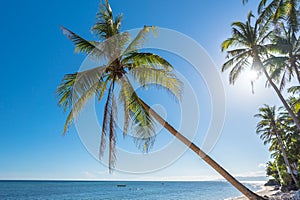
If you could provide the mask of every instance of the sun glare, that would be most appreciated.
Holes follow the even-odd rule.
[[[249,72],[248,70],[247,77],[250,81],[253,81],[257,79],[258,75],[258,73],[256,71],[252,70],[250,70]]]

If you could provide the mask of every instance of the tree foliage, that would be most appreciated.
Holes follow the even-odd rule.
[[[132,132],[137,146],[145,152],[149,151],[155,140],[155,123],[153,118],[141,103],[137,93],[132,85],[139,84],[143,89],[153,85],[166,91],[177,100],[181,99],[182,82],[175,76],[173,66],[166,60],[158,55],[150,52],[144,52],[139,50],[142,46],[147,36],[153,31],[155,31],[155,27],[147,26],[140,30],[136,37],[132,38],[128,32],[120,32],[122,16],[120,15],[114,16],[108,1],[101,5],[100,9],[96,17],[96,22],[91,31],[98,40],[87,40],[78,35],[65,27],[61,27],[62,32],[75,44],[75,52],[86,54],[92,58],[106,63],[88,70],[65,75],[56,91],[58,98],[58,103],[64,110],[69,112],[65,124],[63,134],[67,132],[69,126],[78,116],[81,111],[89,100],[96,97],[98,101],[104,103],[104,107],[101,136],[99,144],[99,157],[102,158],[107,145],[109,150],[109,170],[114,169],[116,158],[117,117],[118,110],[122,109],[124,122],[123,127],[123,135],[126,136],[128,131],[128,126],[132,127]]]
[[[279,182],[284,186],[288,187],[292,185],[299,187],[300,179],[299,173],[300,167],[300,131],[299,127],[300,111],[300,72],[300,38],[299,29],[300,25],[299,0],[261,0],[257,6],[257,18],[253,23],[251,20],[254,16],[251,11],[248,15],[246,23],[236,22],[232,23],[232,37],[224,41],[222,45],[222,50],[227,52],[228,61],[224,63],[222,70],[231,69],[229,76],[230,83],[235,83],[236,80],[245,69],[250,68],[256,70],[259,75],[265,74],[267,81],[265,86],[271,86],[278,95],[284,106],[277,109],[273,106],[264,105],[255,116],[260,119],[257,125],[256,133],[259,134],[265,145],[268,145],[272,160],[268,162],[266,170],[268,176],[272,176],[275,180]],[[249,0],[242,0],[244,5]]]

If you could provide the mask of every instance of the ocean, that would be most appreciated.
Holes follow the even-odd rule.
[[[86,200],[120,200],[173,200],[218,200],[241,196],[242,194],[225,181],[210,181],[188,182],[170,182],[156,181],[154,182],[146,181],[67,181],[0,181],[0,200],[42,200],[46,199],[63,200],[79,199]],[[245,182],[246,186],[255,191],[262,189],[263,182]]]

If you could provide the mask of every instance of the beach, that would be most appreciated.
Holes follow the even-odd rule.
[[[275,186],[263,186],[263,189],[260,190],[256,192],[259,195],[265,197],[263,196],[267,196],[269,197],[281,191],[277,190],[276,190]],[[232,200],[249,200],[245,197],[243,196],[239,196],[241,197],[232,198]]]
[[[291,191],[288,193],[284,193],[279,190],[276,186],[264,186],[264,188],[263,189],[256,192],[259,195],[263,197],[267,197],[267,199],[274,200],[280,200],[284,199],[289,200],[299,200],[300,198],[300,190],[296,191]],[[233,198],[231,199],[233,200],[247,200],[247,198],[243,196],[239,196],[241,197]]]

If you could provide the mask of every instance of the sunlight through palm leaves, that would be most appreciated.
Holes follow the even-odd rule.
[[[267,79],[266,86],[271,86],[274,90],[288,112],[297,126],[300,131],[300,122],[286,101],[282,94],[280,90],[277,86],[274,81],[275,75],[277,68],[274,67],[274,63],[272,63],[267,59],[271,56],[270,49],[273,45],[270,44],[270,40],[273,32],[269,29],[269,22],[263,23],[259,20],[256,20],[253,25],[250,20],[255,16],[250,12],[245,23],[241,22],[236,22],[232,23],[232,36],[226,40],[222,44],[222,51],[226,51],[228,60],[223,64],[222,71],[232,68],[229,74],[229,80],[231,84],[234,84],[236,80],[242,72],[246,69],[256,70],[260,74],[264,74]],[[251,62],[248,62],[250,58]]]

